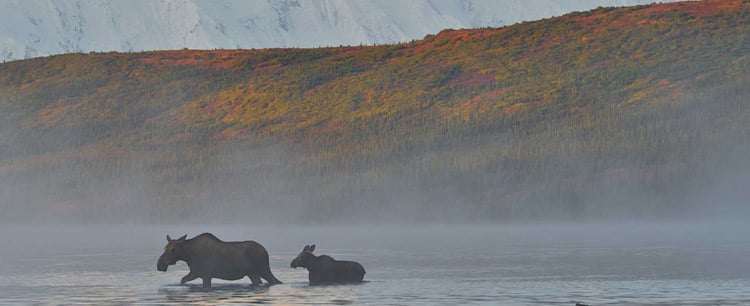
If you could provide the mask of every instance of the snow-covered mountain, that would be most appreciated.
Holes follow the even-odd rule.
[[[92,0],[1,0],[0,5],[0,60],[4,61],[62,53],[100,51],[133,51],[188,48],[192,49],[294,47],[309,47],[390,43],[418,39],[446,28],[498,27],[523,21],[561,15],[573,11],[586,10],[601,6],[622,6],[648,3],[654,0],[373,0]]]

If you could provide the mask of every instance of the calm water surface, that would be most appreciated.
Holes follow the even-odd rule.
[[[331,304],[434,305],[446,304],[573,305],[578,302],[594,305],[650,304],[677,305],[750,305],[750,233],[746,226],[651,226],[647,225],[517,226],[352,226],[320,227],[225,227],[200,226],[89,227],[0,227],[0,304],[234,304],[262,303],[273,304]],[[188,270],[182,261],[165,272],[156,271],[156,261],[166,241],[164,235],[192,237],[203,232],[212,232],[224,240],[256,240],[268,248],[272,270],[284,285],[251,287],[248,279],[233,282],[214,280],[214,288],[207,290],[200,287],[200,279],[181,286],[178,281]],[[339,259],[357,260],[366,267],[365,284],[308,287],[306,270],[289,268],[290,262],[305,244],[317,243],[317,254],[327,254]]]

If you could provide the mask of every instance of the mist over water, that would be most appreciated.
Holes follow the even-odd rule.
[[[750,180],[750,164],[746,160],[750,150],[746,145],[736,145],[721,153],[714,151],[697,164],[678,167],[690,170],[675,174],[670,166],[653,166],[645,176],[640,169],[611,169],[604,172],[612,177],[600,180],[551,178],[555,185],[528,177],[526,182],[509,189],[502,181],[502,169],[478,169],[475,173],[465,172],[455,175],[440,172],[440,166],[425,168],[422,154],[380,167],[364,167],[360,170],[334,170],[320,175],[294,169],[288,165],[298,161],[299,155],[281,146],[273,146],[225,151],[212,157],[212,150],[206,150],[203,162],[211,164],[211,172],[197,173],[195,178],[184,182],[165,182],[147,169],[160,162],[147,160],[140,165],[131,160],[140,153],[123,156],[122,166],[116,174],[91,172],[85,160],[74,159],[44,168],[45,175],[19,175],[8,165],[0,175],[0,210],[4,224],[112,224],[353,224],[436,224],[502,224],[559,222],[590,223],[613,222],[680,222],[709,221],[718,223],[742,219],[750,213],[750,193],[745,183]],[[439,153],[432,163],[448,163],[462,152]],[[586,178],[590,165],[581,165],[578,176]],[[487,192],[486,184],[495,185],[497,193]],[[552,171],[550,177],[560,175]]]

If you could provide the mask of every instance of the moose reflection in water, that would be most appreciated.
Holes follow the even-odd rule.
[[[302,267],[307,269],[309,273],[308,277],[310,285],[362,282],[364,276],[366,272],[362,265],[353,261],[339,261],[329,256],[325,255],[316,256],[312,253],[315,249],[315,244],[305,246],[302,251],[291,263],[292,268]]]
[[[253,285],[260,285],[263,277],[270,285],[282,283],[271,272],[269,264],[269,255],[265,248],[255,241],[228,242],[222,241],[210,233],[204,233],[190,239],[186,239],[186,235],[174,240],[167,235],[167,244],[164,249],[164,253],[159,257],[157,264],[157,270],[166,272],[169,265],[173,265],[180,260],[185,261],[190,268],[190,272],[180,280],[184,284],[197,278],[202,278],[204,287],[211,287],[211,278],[217,278],[227,280],[239,280],[246,276],[250,278]]]

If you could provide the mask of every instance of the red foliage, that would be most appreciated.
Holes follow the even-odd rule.
[[[609,21],[601,29],[609,28],[620,29],[636,24],[636,25],[659,24],[666,22],[658,17],[666,15],[672,12],[678,11],[686,13],[696,17],[703,17],[716,15],[718,11],[734,10],[739,6],[745,6],[750,8],[750,6],[742,0],[707,0],[703,1],[686,1],[656,5],[641,6],[633,9],[633,11],[620,17],[612,19],[610,15],[616,12],[611,12],[603,14],[594,14],[587,16],[576,17],[576,21],[583,24],[600,24],[603,19]]]
[[[204,113],[205,112],[212,113],[216,111],[218,107],[219,107],[224,103],[220,100],[215,100],[215,101],[208,105],[203,108]]]
[[[523,103],[516,103],[507,107],[503,108],[502,112],[507,116],[510,116],[520,111],[528,106],[527,104]]]
[[[501,97],[506,93],[508,89],[506,88],[486,92],[474,97],[470,100],[464,102],[462,105],[467,107],[473,105],[478,104],[481,100],[488,101],[495,101],[500,100]]]
[[[572,113],[576,114],[579,113],[586,113],[589,111],[590,107],[586,106],[572,106],[574,107],[570,107],[569,111]]]
[[[429,35],[422,40],[411,44],[405,44],[406,49],[403,51],[407,55],[417,55],[443,49],[452,49],[459,45],[458,42],[472,40],[477,40],[489,36],[493,36],[508,30],[505,28],[487,28],[485,29],[478,29],[446,30],[442,31],[435,36]]]
[[[484,75],[474,72],[461,72],[460,74],[449,82],[448,86],[456,85],[471,86],[475,86],[489,84],[495,81],[494,75]]]

